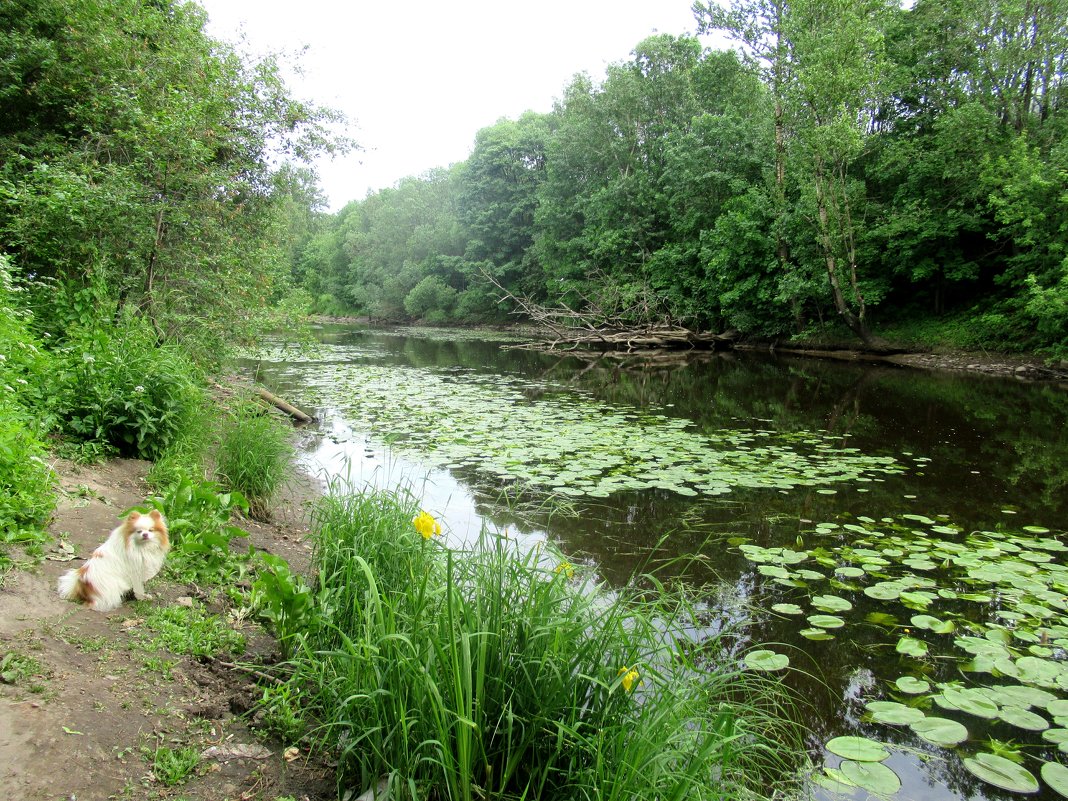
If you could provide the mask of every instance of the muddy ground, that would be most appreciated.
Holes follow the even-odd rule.
[[[245,801],[337,798],[330,769],[307,762],[306,755],[254,731],[256,701],[263,694],[252,673],[222,663],[270,663],[277,658],[274,640],[219,593],[167,579],[167,568],[145,587],[154,599],[101,614],[57,598],[55,587],[59,575],[85,558],[117,524],[122,510],[143,502],[150,493],[144,477],[150,465],[136,460],[114,460],[102,465],[78,466],[60,460],[55,465],[61,499],[49,530],[55,538],[42,562],[29,560],[0,577],[0,661],[8,655],[0,685],[0,798],[24,800],[182,799]],[[174,654],[154,645],[144,623],[144,614],[168,605],[193,606],[221,616],[247,639],[246,651],[237,657],[198,658]],[[281,555],[296,565],[308,564],[307,507],[316,490],[306,481],[298,481],[280,502],[270,524],[240,521],[252,545]],[[154,773],[162,749],[195,749],[201,756],[191,778],[170,787]]]

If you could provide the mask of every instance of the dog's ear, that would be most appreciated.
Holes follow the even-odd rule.
[[[125,522],[130,525],[133,525],[134,523],[140,515],[139,511],[134,510],[126,517]]]
[[[152,509],[149,513],[149,517],[157,524],[161,523],[162,517],[160,512],[156,509]]]

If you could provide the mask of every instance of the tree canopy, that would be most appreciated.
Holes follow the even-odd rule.
[[[474,322],[495,317],[490,277],[515,294],[541,302],[569,304],[609,296],[623,309],[640,299],[660,316],[699,328],[777,338],[837,325],[865,340],[900,323],[945,322],[962,330],[959,343],[1059,350],[1068,348],[1068,85],[1068,1],[989,4],[978,0],[919,1],[906,10],[887,0],[735,0],[728,6],[698,2],[694,10],[700,32],[721,31],[738,44],[735,51],[708,50],[694,36],[657,34],[637,44],[629,60],[611,66],[600,81],[579,74],[565,87],[551,112],[500,120],[479,132],[467,161],[384,189],[331,217],[302,251],[301,268],[322,309],[392,319]]]

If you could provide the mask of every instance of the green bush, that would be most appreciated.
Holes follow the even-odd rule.
[[[44,446],[34,433],[32,425],[27,417],[8,406],[0,406],[0,543],[31,542],[43,538],[42,529],[55,505],[55,496],[52,487],[52,473],[45,460],[46,452]]]
[[[52,373],[52,361],[31,330],[32,316],[22,307],[19,288],[12,282],[8,259],[0,254],[0,543],[36,541],[43,536],[41,529],[55,505],[51,471],[45,461],[46,449],[40,437],[46,429],[48,416],[43,409],[46,392],[43,381]]]
[[[77,329],[59,350],[60,364],[54,382],[54,405],[63,433],[76,440],[101,444],[118,455],[154,459],[163,454],[188,426],[196,409],[205,403],[205,394],[199,383],[200,371],[180,347],[172,345],[157,346],[154,334],[144,320],[132,319],[112,328]]]
[[[173,550],[167,564],[167,573],[184,581],[214,584],[232,582],[246,558],[232,551],[229,545],[234,538],[248,536],[245,531],[229,522],[236,511],[248,513],[248,504],[240,493],[221,492],[219,486],[211,482],[193,480],[183,477],[171,486],[163,495],[149,499],[148,506],[159,510],[166,518]]]
[[[285,479],[293,454],[289,427],[265,413],[262,407],[248,403],[241,405],[231,413],[223,425],[220,435],[215,467],[218,478],[232,490],[242,493],[248,501],[251,516],[260,519],[268,518],[271,498]]]

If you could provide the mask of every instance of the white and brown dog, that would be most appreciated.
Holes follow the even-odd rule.
[[[147,515],[134,511],[117,527],[112,531],[107,539],[80,568],[72,569],[59,578],[58,591],[62,598],[86,603],[92,609],[103,612],[120,607],[126,593],[132,591],[135,599],[151,598],[144,592],[144,583],[159,573],[170,546],[165,520],[158,511],[152,510]]]

